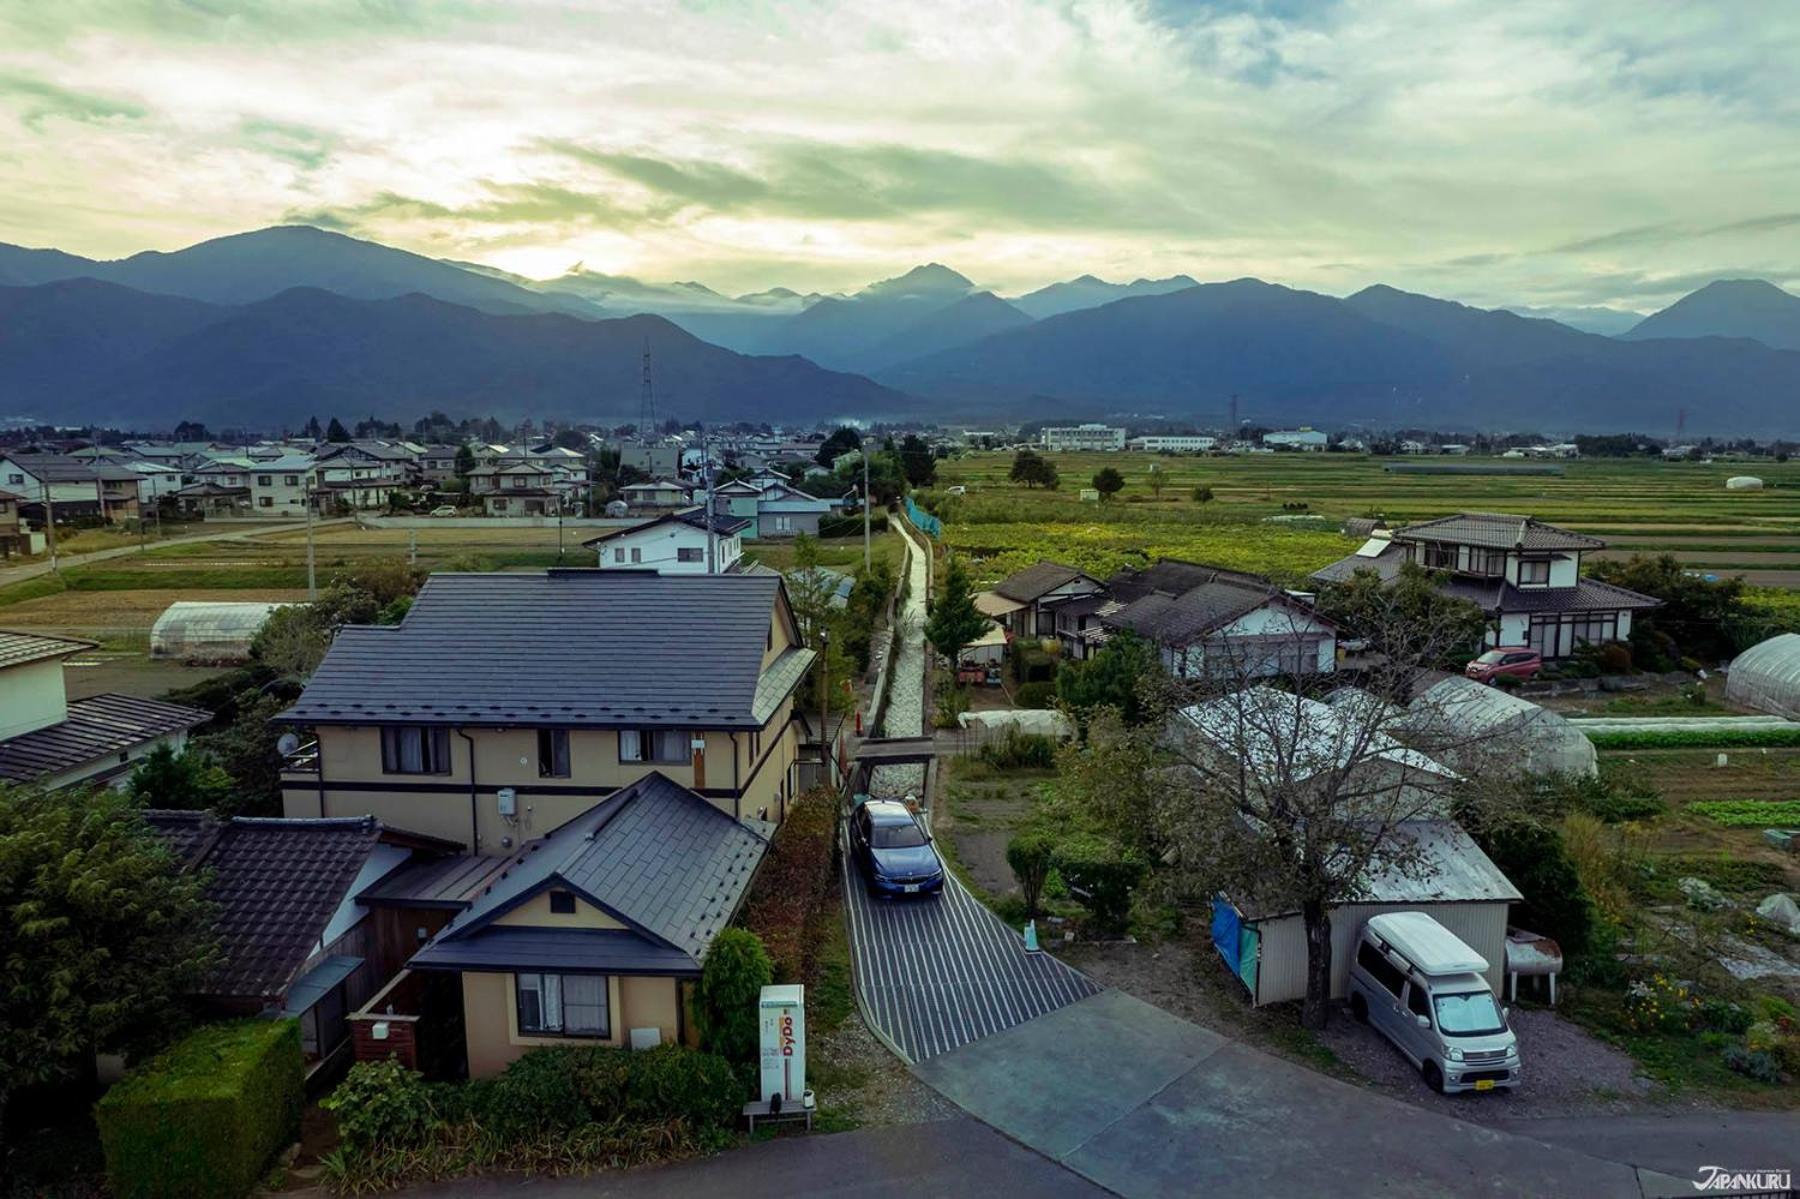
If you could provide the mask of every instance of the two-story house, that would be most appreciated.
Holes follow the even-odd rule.
[[[790,485],[784,476],[768,471],[715,487],[712,503],[715,512],[749,522],[744,536],[749,540],[788,539],[804,533],[817,536],[820,519],[841,506],[841,502],[812,496]]]
[[[21,503],[47,522],[49,509],[54,509],[58,519],[74,517],[97,517],[112,524],[137,519],[142,480],[136,472],[104,460],[91,461],[62,454],[33,454],[20,452],[0,456],[0,487],[21,497]]]
[[[0,782],[29,784],[51,789],[77,785],[120,785],[142,757],[163,744],[180,751],[190,730],[212,719],[206,710],[121,694],[101,694],[70,701],[66,694],[63,660],[95,646],[92,642],[0,630]]]
[[[1605,541],[1549,525],[1527,516],[1495,513],[1463,513],[1373,534],[1357,552],[1314,573],[1313,579],[1327,583],[1348,581],[1358,570],[1371,570],[1384,579],[1394,578],[1407,561],[1442,574],[1441,590],[1476,603],[1488,617],[1487,646],[1530,646],[1548,659],[1569,657],[1579,645],[1628,640],[1634,613],[1659,606],[1656,599],[1581,575],[1582,555],[1605,548]]]
[[[1002,624],[1012,637],[1045,638],[1057,637],[1057,611],[1065,604],[1086,600],[1095,605],[1106,598],[1105,587],[1100,581],[1075,568],[1044,560],[1011,575],[990,590],[976,594],[975,605],[982,613]]]
[[[494,516],[533,516],[556,515],[567,510],[567,489],[550,468],[521,460],[505,465],[476,467],[468,476],[471,497],[481,500],[487,514]]]
[[[610,530],[582,543],[595,550],[601,569],[637,569],[679,574],[724,573],[736,570],[742,560],[742,535],[749,521],[715,514],[709,526],[705,509],[698,507],[658,516],[629,527]]]
[[[284,814],[311,818],[370,814],[397,827],[458,840],[477,853],[500,853],[559,827],[599,801],[654,770],[737,818],[781,819],[799,781],[793,695],[814,655],[802,647],[781,579],[738,574],[660,575],[644,571],[553,569],[543,573],[434,574],[401,624],[389,627],[349,627],[341,632],[302,695],[281,721],[313,730],[317,741],[283,773]]]
[[[303,455],[289,455],[255,463],[249,474],[252,513],[258,516],[300,517],[305,516],[311,493],[311,476],[316,464],[311,457]]]

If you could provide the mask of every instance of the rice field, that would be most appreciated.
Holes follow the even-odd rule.
[[[1100,572],[1163,555],[1197,559],[1296,579],[1352,548],[1337,531],[1346,517],[1381,517],[1398,524],[1467,510],[1522,513],[1609,540],[1612,554],[1672,552],[1698,570],[1737,574],[1760,587],[1800,586],[1800,463],[1668,463],[1650,459],[1566,461],[1563,475],[1395,474],[1383,470],[1384,460],[1361,455],[1285,454],[1236,457],[1174,456],[1124,452],[1047,454],[1062,476],[1059,490],[1026,489],[1008,482],[1010,452],[975,453],[939,464],[939,487],[964,486],[968,494],[948,501],[946,542],[971,557],[985,582],[1044,556]],[[1078,496],[1095,472],[1110,465],[1124,476],[1126,487],[1110,504],[1083,502]],[[1725,479],[1748,472],[1766,481],[1762,491],[1726,491]],[[1195,501],[1196,487],[1210,488],[1210,502]],[[1443,459],[1478,466],[1482,460]]]

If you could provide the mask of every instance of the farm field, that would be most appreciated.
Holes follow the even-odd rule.
[[[946,542],[971,556],[984,583],[1046,556],[1101,573],[1164,555],[1191,558],[1296,579],[1354,548],[1337,530],[1345,517],[1378,515],[1398,524],[1472,509],[1526,514],[1612,540],[1623,554],[1674,551],[1694,567],[1740,573],[1757,586],[1800,585],[1800,463],[1704,464],[1635,460],[1567,460],[1563,475],[1390,474],[1382,460],[1361,455],[1285,454],[1236,457],[1174,456],[1124,452],[1050,454],[1063,482],[1056,492],[1024,488],[1009,482],[1010,452],[984,452],[944,461],[939,466],[939,488],[962,485],[968,494],[947,499]],[[1083,502],[1078,496],[1096,471],[1109,466],[1121,472],[1127,486],[1110,504]],[[1725,479],[1747,472],[1765,479],[1764,491],[1727,492]],[[1406,459],[1478,467],[1481,459]],[[1210,487],[1212,501],[1196,502],[1193,491]]]

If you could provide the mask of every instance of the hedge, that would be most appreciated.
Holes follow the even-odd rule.
[[[274,1156],[296,1138],[303,1103],[304,1069],[298,1025],[294,1020],[246,1020],[205,1026],[128,1075],[103,1097],[95,1109],[111,1192],[118,1199],[155,1199],[194,1196],[203,1199],[236,1199],[257,1185]]]
[[[1774,726],[1705,729],[1596,731],[1586,734],[1597,749],[1718,748],[1800,746],[1800,726],[1780,725]]]
[[[743,924],[760,937],[774,965],[776,980],[784,982],[805,982],[809,977],[816,947],[807,933],[810,918],[822,907],[833,884],[838,811],[836,797],[829,789],[817,788],[798,797],[790,806],[785,820],[776,831],[745,905]]]

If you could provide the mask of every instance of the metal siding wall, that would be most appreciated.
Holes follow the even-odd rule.
[[[1357,904],[1341,906],[1332,912],[1332,997],[1342,999],[1348,995],[1348,974],[1358,935],[1369,917],[1386,912],[1419,911],[1431,916],[1490,962],[1487,980],[1497,995],[1502,993],[1508,904],[1502,902],[1435,904]],[[1262,1005],[1304,998],[1306,986],[1306,947],[1303,922],[1297,915],[1256,923],[1263,939],[1256,1003]]]

